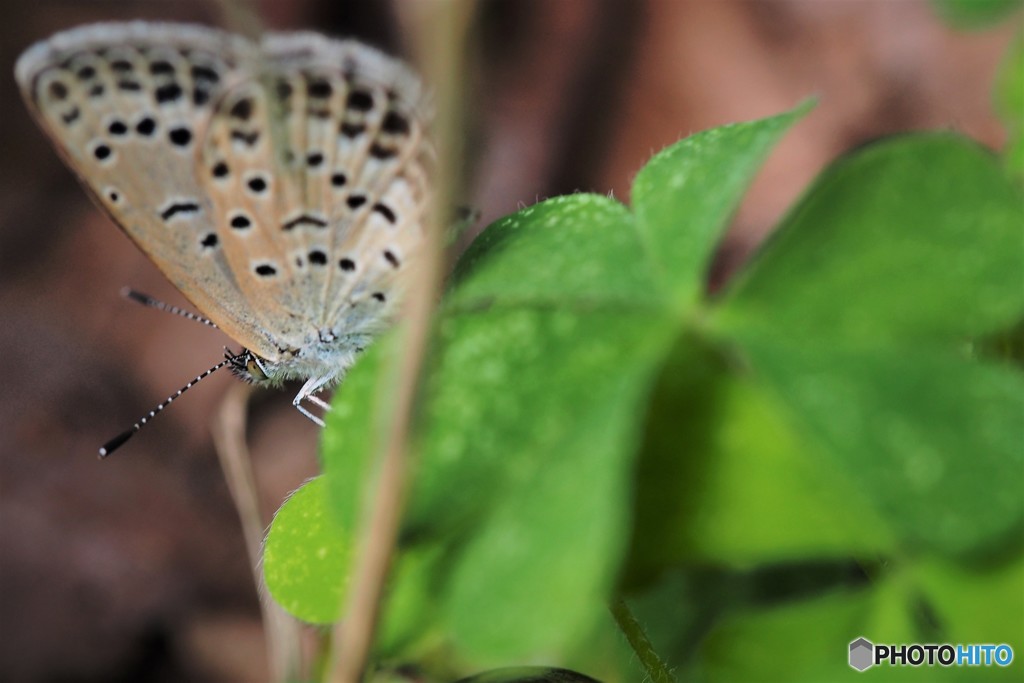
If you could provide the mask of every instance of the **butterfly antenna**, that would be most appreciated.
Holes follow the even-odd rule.
[[[212,321],[207,318],[175,306],[168,304],[128,287],[124,287],[121,291],[121,295],[145,306],[180,316],[193,321],[198,322],[216,329],[218,326]]]
[[[106,442],[99,450],[100,459],[105,458],[120,447],[144,426],[150,422],[154,417],[191,387],[223,367],[237,362],[238,356],[228,355],[225,359],[199,375],[185,385],[175,393],[156,406],[128,429]]]

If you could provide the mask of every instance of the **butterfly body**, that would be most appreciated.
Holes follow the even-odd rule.
[[[258,43],[213,29],[188,25],[135,22],[91,25],[58,34],[24,52],[16,67],[16,76],[28,106],[95,199],[183,294],[204,314],[246,350],[230,365],[243,379],[273,386],[292,379],[306,382],[295,403],[340,380],[357,355],[395,316],[407,275],[421,245],[430,196],[430,169],[435,154],[429,139],[430,103],[419,81],[403,64],[355,41],[335,41],[313,33],[269,34]]]

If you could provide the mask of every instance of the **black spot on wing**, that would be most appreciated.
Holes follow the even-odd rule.
[[[49,93],[52,98],[59,101],[64,100],[68,94],[68,88],[62,81],[53,81],[49,87]]]
[[[265,177],[261,175],[258,175],[251,177],[246,181],[246,185],[250,191],[256,194],[261,194],[266,191],[268,187],[268,183]]]
[[[257,142],[259,138],[259,132],[255,131],[248,133],[241,130],[232,130],[230,136],[234,140],[238,140],[250,147],[254,146]]]
[[[382,130],[387,133],[397,135],[402,135],[410,133],[410,125],[408,119],[393,110],[386,114],[382,123]]]
[[[184,90],[176,83],[172,82],[158,87],[155,91],[154,95],[158,104],[165,104],[173,102],[181,98]]]
[[[154,75],[165,74],[174,74],[175,71],[173,65],[169,62],[165,60],[158,60],[151,63],[149,67],[150,73]]]
[[[386,146],[376,142],[371,145],[369,152],[372,157],[383,160],[389,159],[397,156],[398,152],[396,148]]]
[[[346,107],[355,111],[364,112],[372,110],[374,102],[372,94],[363,90],[354,90],[348,94],[346,101]]]
[[[179,147],[187,146],[192,141],[192,133],[188,128],[184,127],[173,128],[169,133],[169,138],[172,144]]]
[[[314,227],[323,228],[327,227],[327,221],[317,217],[307,214],[303,214],[282,224],[282,229],[288,231],[302,225],[309,225]]]
[[[155,131],[157,126],[155,120],[151,117],[147,116],[138,121],[135,127],[137,133],[143,136],[151,136]]]
[[[308,82],[307,87],[307,91],[310,98],[325,99],[330,97],[333,91],[333,89],[329,81],[325,79],[315,79]]]
[[[229,112],[230,116],[243,121],[247,121],[252,115],[254,109],[252,99],[244,98],[238,101],[230,108]]]
[[[112,156],[112,150],[108,145],[101,143],[93,147],[93,154],[96,159],[100,161],[104,161]]]
[[[160,216],[164,221],[168,221],[177,214],[192,214],[200,212],[200,205],[194,202],[174,202],[160,211]]]
[[[344,122],[339,126],[339,131],[344,137],[354,138],[366,131],[366,125],[361,123],[356,123]]]
[[[394,211],[390,207],[383,203],[376,203],[372,208],[372,210],[380,215],[389,223],[393,225],[397,222],[397,217]]]
[[[219,75],[216,70],[208,66],[196,64],[191,67],[191,74],[194,80],[205,80],[216,84],[220,79]]]
[[[73,123],[80,118],[80,109],[76,106],[61,115],[61,120],[65,125],[69,125]]]

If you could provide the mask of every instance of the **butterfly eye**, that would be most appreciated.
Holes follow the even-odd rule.
[[[267,377],[259,363],[256,361],[255,357],[250,356],[246,364],[246,370],[255,380],[265,380]]]

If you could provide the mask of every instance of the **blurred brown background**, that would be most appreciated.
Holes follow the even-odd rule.
[[[237,520],[212,445],[208,424],[232,378],[224,372],[199,386],[107,462],[96,462],[96,447],[218,358],[227,339],[206,328],[126,302],[117,293],[126,284],[179,305],[183,299],[89,201],[25,112],[11,75],[15,57],[33,41],[84,22],[146,18],[230,24],[217,2],[191,1],[0,1],[0,368],[0,679],[8,681],[250,681],[264,677],[258,607]],[[991,83],[1013,27],[964,34],[944,26],[925,0],[488,0],[478,4],[476,52],[471,58],[466,204],[480,208],[486,222],[544,197],[583,189],[627,198],[631,178],[651,153],[693,131],[776,113],[815,93],[820,106],[785,139],[750,192],[719,255],[715,280],[739,265],[818,171],[843,151],[880,135],[911,130],[952,128],[998,148],[1004,135],[990,103]],[[316,428],[290,407],[290,392],[255,396],[250,436],[267,515],[315,469]],[[270,29],[310,28],[333,35],[358,37],[396,53],[408,53],[410,15],[402,3],[377,0],[265,0],[248,5]]]

